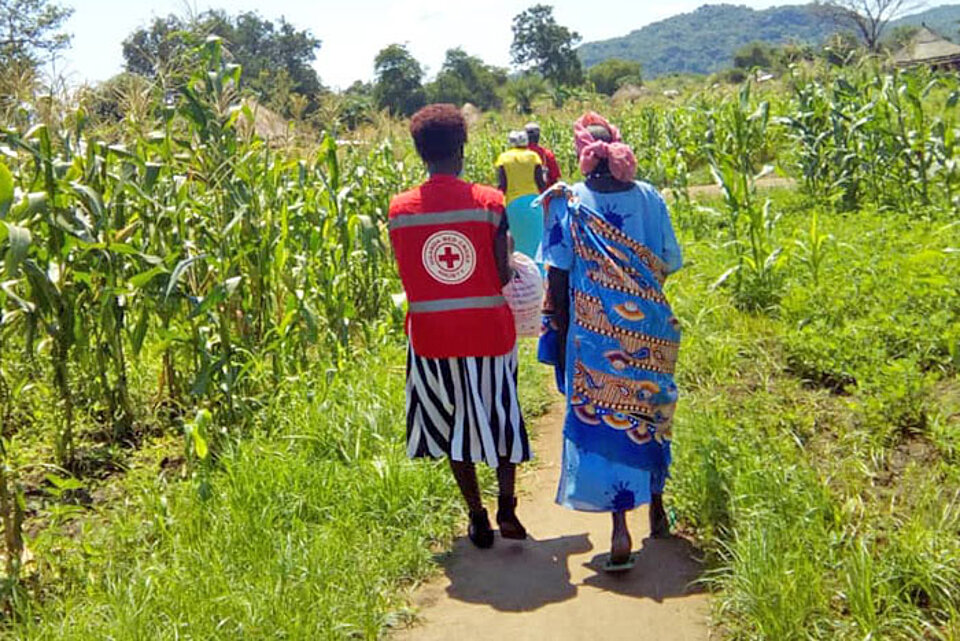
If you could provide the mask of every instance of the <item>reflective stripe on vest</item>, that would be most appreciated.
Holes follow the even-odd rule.
[[[499,227],[502,217],[502,213],[484,209],[469,209],[465,210],[451,211],[436,213],[401,214],[396,216],[389,221],[389,230],[395,230],[404,228],[477,222],[486,223]]]
[[[408,310],[413,313],[440,312],[453,311],[471,309],[489,309],[501,307],[507,304],[506,299],[502,296],[489,296],[485,297],[477,297],[446,299],[420,302],[408,302]]]

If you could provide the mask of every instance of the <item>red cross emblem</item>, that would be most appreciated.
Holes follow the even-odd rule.
[[[452,270],[460,261],[462,257],[453,250],[452,246],[448,245],[443,249],[444,253],[437,259],[444,262],[448,270]]]
[[[463,283],[472,276],[476,268],[476,251],[470,239],[462,233],[453,231],[436,232],[425,242],[422,257],[424,266],[430,276],[441,283],[451,285]]]

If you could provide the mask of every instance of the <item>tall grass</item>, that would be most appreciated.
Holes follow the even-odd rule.
[[[216,468],[208,478],[185,482],[157,477],[154,465],[140,468],[123,482],[124,500],[99,515],[81,519],[72,538],[50,538],[35,552],[40,560],[58,547],[58,581],[47,586],[41,601],[27,603],[9,634],[19,639],[331,638],[378,638],[384,629],[407,621],[402,589],[434,572],[433,552],[457,531],[463,513],[458,493],[445,464],[407,461],[403,444],[403,350],[394,343],[363,357],[330,381],[324,371],[311,371],[298,384],[288,386],[250,436],[222,451]],[[544,407],[543,379],[526,350],[522,401],[532,417]],[[210,484],[206,495],[197,491],[200,481]]]
[[[311,373],[299,384],[288,388],[250,438],[237,442],[221,453],[217,470],[211,475],[209,498],[203,498],[193,483],[167,482],[153,478],[147,468],[125,482],[128,499],[104,514],[108,528],[91,518],[79,536],[50,543],[70,547],[55,583],[42,601],[25,610],[14,633],[17,638],[342,638],[352,636],[375,638],[399,604],[396,586],[411,582],[431,571],[431,542],[453,532],[456,493],[446,469],[436,465],[417,465],[404,459],[402,446],[403,374],[395,365],[403,360],[401,350],[390,347],[363,360],[364,368],[350,368],[328,382],[323,371]]]
[[[716,590],[715,605],[719,630],[732,639],[956,639],[960,553],[957,513],[960,479],[950,437],[945,436],[942,420],[957,426],[954,396],[940,391],[954,389],[958,370],[952,349],[960,319],[952,284],[960,277],[960,265],[947,250],[960,240],[952,226],[867,211],[845,218],[819,218],[820,232],[845,241],[823,256],[817,277],[801,260],[785,265],[784,298],[773,315],[740,311],[708,283],[724,269],[730,252],[705,241],[686,243],[690,265],[673,286],[677,313],[688,322],[680,376],[686,399],[677,432],[677,463],[671,488],[677,508],[702,540],[711,566],[704,580]],[[780,234],[808,236],[809,212],[787,213]],[[791,196],[778,205],[789,211]]]

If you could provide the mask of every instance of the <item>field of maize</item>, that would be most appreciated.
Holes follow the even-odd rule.
[[[403,589],[435,570],[431,550],[449,543],[461,516],[455,490],[442,465],[411,464],[403,457],[403,346],[399,286],[385,232],[388,198],[424,178],[400,125],[366,133],[358,144],[339,144],[333,132],[299,144],[272,145],[250,132],[255,115],[240,99],[239,69],[224,62],[220,42],[210,40],[190,85],[151,106],[148,122],[129,119],[105,136],[81,107],[42,110],[16,104],[0,120],[0,512],[3,534],[2,637],[21,639],[377,638],[410,620]],[[770,85],[707,89],[672,100],[654,98],[613,108],[601,100],[542,112],[543,137],[569,177],[576,166],[569,123],[585,107],[608,113],[637,151],[641,176],[666,191],[689,264],[667,287],[685,329],[674,475],[667,494],[680,528],[693,537],[705,557],[703,581],[715,594],[713,623],[719,637],[741,639],[960,639],[960,79],[954,74],[890,70],[866,63],[848,68],[803,68]],[[467,177],[489,183],[514,115],[486,113],[470,132]],[[543,374],[524,345],[523,401],[532,416],[552,402]],[[769,174],[793,179],[788,187],[760,189]]]

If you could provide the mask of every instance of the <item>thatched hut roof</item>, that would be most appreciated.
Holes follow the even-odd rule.
[[[954,64],[960,61],[960,46],[944,38],[924,25],[914,36],[907,45],[894,55],[893,62],[899,66],[911,66],[923,64],[934,66],[946,64]]]
[[[468,126],[473,127],[478,124],[481,118],[481,110],[471,103],[467,102],[461,107],[461,112]]]
[[[650,94],[650,90],[646,87],[628,83],[620,87],[614,94],[611,99],[614,104],[629,103],[640,99]]]
[[[290,121],[252,98],[244,98],[243,103],[253,113],[252,133],[268,142],[281,142],[289,137],[291,133]],[[243,123],[242,128],[249,132],[251,128],[249,123]]]

